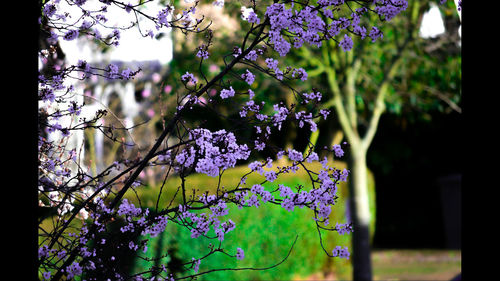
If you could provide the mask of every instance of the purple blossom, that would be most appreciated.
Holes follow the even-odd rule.
[[[349,170],[345,169],[344,169],[340,175],[339,178],[340,181],[345,182],[347,181],[347,178],[349,174]]]
[[[269,68],[273,70],[276,70],[277,69],[278,61],[272,58],[266,58],[265,61],[268,67]]]
[[[207,50],[207,46],[204,44],[202,44],[202,45],[198,47],[198,51],[196,55],[198,57],[204,59],[208,59],[209,55],[208,51]]]
[[[251,50],[245,57],[245,59],[252,61],[256,61],[258,57],[258,55],[256,51],[257,50]]]
[[[83,273],[82,268],[78,262],[73,262],[72,264],[66,267],[67,278],[70,279],[71,279],[76,276],[78,276]]]
[[[247,68],[246,73],[242,74],[241,77],[243,79],[245,79],[245,83],[246,81],[249,85],[253,84],[253,83],[255,79],[255,75],[253,75]]]
[[[264,187],[263,186],[259,184],[256,184],[252,186],[251,191],[252,192],[256,194],[260,194],[264,191]]]
[[[272,182],[277,179],[277,175],[276,174],[274,171],[269,171],[265,173],[266,180],[270,182]]]
[[[348,250],[347,246],[343,248],[341,246],[337,246],[333,249],[332,254],[335,257],[337,257],[349,259],[350,254]]]
[[[378,28],[374,26],[370,31],[369,36],[371,39],[372,37],[372,42],[374,42],[379,38],[383,38],[383,33]]]
[[[321,109],[320,112],[321,116],[322,114],[324,118],[325,121],[327,117],[330,113],[330,110],[325,109]]]
[[[199,270],[199,266],[201,262],[201,260],[199,259],[195,260],[197,259],[192,258],[193,264],[193,269],[196,274]]]
[[[57,10],[55,5],[51,4],[45,4],[43,8],[43,14],[47,17],[51,17]]]
[[[163,26],[170,27],[170,24],[168,20],[168,16],[173,10],[173,8],[172,7],[167,5],[167,7],[158,12],[157,16],[159,24]]]
[[[307,157],[306,160],[308,163],[312,163],[312,161],[318,161],[319,159],[319,157],[317,153],[315,152],[310,153]]]
[[[255,12],[253,10],[248,13],[247,21],[250,23],[260,24],[260,20]]]
[[[266,144],[263,142],[256,140],[254,142],[255,148],[256,150],[261,151],[265,148]]]
[[[263,202],[274,201],[274,198],[272,194],[268,191],[265,191],[265,190],[261,192],[261,198]]]
[[[286,198],[282,201],[281,205],[283,208],[290,212],[291,210],[292,212],[295,207],[295,205],[292,199],[290,198]]]
[[[303,81],[306,81],[308,77],[308,75],[306,71],[302,68],[297,68],[299,69],[294,69],[293,74],[292,72],[292,77],[295,78],[299,78]]]
[[[197,83],[197,79],[194,76],[194,75],[188,72],[185,73],[185,74],[181,76],[181,79],[182,81],[187,83],[188,82],[193,82],[191,83],[195,84]]]
[[[384,20],[389,21],[402,11],[406,10],[408,3],[406,0],[376,0],[377,4],[381,4],[374,8],[378,15],[384,17]]]
[[[74,0],[74,3],[79,6],[81,6],[86,3],[87,0]]]
[[[355,34],[360,35],[362,40],[363,39],[366,37],[366,28],[358,25],[356,25],[353,30]]]
[[[279,186],[280,196],[285,198],[288,197],[292,197],[294,196],[294,192],[287,186],[281,184],[277,185]]]
[[[231,85],[229,90],[227,89],[223,89],[220,93],[221,98],[224,99],[231,97],[233,97],[235,94],[235,92]]]
[[[340,157],[339,158],[343,156],[344,155],[344,151],[342,149],[340,145],[336,144],[334,144],[332,148],[332,149],[334,152],[336,157]]]
[[[122,77],[127,80],[132,78],[132,71],[128,68],[127,68],[123,70],[121,74]]]
[[[335,228],[340,235],[348,234],[352,232],[352,224],[343,224],[337,223],[335,227]]]
[[[258,208],[260,205],[259,199],[258,199],[256,195],[253,195],[246,201],[249,207],[254,206]]]
[[[245,259],[244,258],[244,252],[241,248],[237,248],[236,258],[239,260]]]
[[[302,153],[299,152],[294,149],[288,149],[288,156],[291,161],[294,161],[299,162],[303,160],[303,156]]]
[[[255,161],[251,163],[247,166],[252,170],[250,171],[258,171],[260,174],[264,173],[264,168],[263,170],[262,165],[259,161]]]
[[[345,34],[343,39],[339,43],[343,50],[343,51],[347,51],[351,50],[353,46],[353,42],[351,38],[346,34]]]
[[[70,30],[68,31],[64,34],[63,39],[67,41],[71,41],[77,38],[79,34],[78,30]]]

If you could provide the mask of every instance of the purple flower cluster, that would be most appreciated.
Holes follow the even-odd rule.
[[[337,257],[349,259],[350,254],[346,245],[343,249],[341,246],[337,246],[333,249],[332,253],[333,257]]]
[[[306,71],[302,68],[297,68],[296,70],[295,68],[292,74],[292,77],[295,78],[299,78],[303,81],[306,81],[308,77],[308,75]]]
[[[237,248],[236,258],[239,260],[240,260],[244,259],[245,255],[244,257],[244,252],[241,248]]]
[[[163,9],[158,12],[157,16],[158,22],[160,26],[170,27],[171,26],[168,19],[169,15],[171,15],[174,9],[171,6],[167,5],[166,8]]]
[[[197,80],[194,76],[194,75],[188,72],[185,73],[185,74],[181,76],[181,80],[186,83],[191,82],[194,84],[198,83],[197,82]]]
[[[208,50],[208,46],[204,44],[202,44],[202,45],[198,47],[198,51],[196,55],[198,57],[204,59],[208,59],[209,55]]]
[[[345,224],[337,223],[335,229],[337,230],[338,234],[342,235],[351,233],[353,230],[352,224]]]
[[[384,20],[389,21],[393,18],[398,14],[403,11],[408,7],[408,2],[405,0],[376,0],[376,6],[375,10],[379,16],[384,17]]]
[[[252,85],[255,79],[255,75],[253,74],[247,69],[245,73],[241,75],[241,78],[245,80],[246,83],[248,83],[248,85]]]
[[[320,47],[323,40],[327,40],[336,36],[343,30],[354,33],[364,39],[366,36],[367,31],[366,27],[360,26],[361,16],[369,10],[365,7],[359,8],[351,14],[351,19],[344,17],[335,18],[334,11],[339,11],[338,6],[343,4],[344,1],[322,0],[317,3],[318,7],[296,5],[300,7],[295,9],[294,3],[287,9],[283,3],[275,3],[267,7],[265,14],[270,20],[271,29],[269,33],[270,42],[273,46],[274,50],[278,52],[280,56],[284,56],[289,52],[291,45],[282,34],[287,33],[287,39],[292,40],[295,48],[299,48],[306,42],[312,45]],[[394,1],[390,0],[377,0],[373,2],[376,4],[375,11],[386,20],[390,20],[396,15],[407,8],[407,0],[401,0]],[[346,33],[339,44],[344,51],[348,51],[352,49],[353,45],[352,39]],[[321,18],[320,11],[326,17],[332,19],[332,23],[328,24]],[[373,41],[381,35],[374,32],[370,35]],[[346,29],[352,25],[352,32]]]
[[[340,145],[336,144],[334,144],[332,148],[332,149],[334,152],[336,157],[340,158],[341,157],[344,155],[344,152]]]
[[[339,44],[343,50],[343,51],[347,51],[351,50],[353,46],[353,42],[351,38],[346,34],[345,34],[343,39],[341,40]]]
[[[378,29],[377,27],[372,27],[371,31],[370,29],[369,37],[372,38],[372,42],[374,42],[379,38],[383,38],[383,32]]]
[[[67,41],[71,41],[77,38],[79,34],[78,30],[70,30],[68,31],[64,34],[63,39]]]
[[[235,92],[231,85],[228,91],[228,89],[222,89],[220,93],[221,98],[224,99],[231,97],[233,97],[235,94]]]
[[[179,153],[175,158],[177,162],[185,167],[190,167],[194,162],[194,158],[195,154],[198,154],[198,160],[195,166],[196,172],[206,174],[213,177],[218,176],[220,170],[224,170],[235,166],[238,160],[246,160],[250,154],[250,150],[246,144],[241,145],[237,144],[236,139],[233,133],[222,130],[212,132],[206,129],[201,128],[192,130],[189,133],[189,138],[195,141],[194,145],[190,146]]]
[[[188,208],[182,205],[179,206],[180,215],[179,220],[182,220],[192,226],[191,231],[191,238],[197,238],[202,235],[206,236],[212,226],[218,240],[222,242],[226,234],[235,229],[235,223],[230,219],[222,223],[220,222],[219,218],[228,214],[228,208],[226,202],[221,199],[216,200],[214,195],[203,198],[201,195],[200,199],[206,206],[210,206],[211,213],[207,215],[206,213],[196,214],[187,210]]]

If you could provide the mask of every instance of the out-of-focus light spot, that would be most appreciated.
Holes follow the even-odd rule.
[[[424,14],[419,32],[419,35],[423,38],[432,38],[444,33],[445,31],[444,23],[439,9],[435,3],[431,3],[431,8]]]

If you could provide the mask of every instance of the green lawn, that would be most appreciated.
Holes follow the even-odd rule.
[[[257,208],[239,209],[231,204],[228,218],[235,222],[237,228],[226,235],[223,244],[224,248],[234,254],[238,246],[245,250],[245,259],[240,261],[222,254],[216,254],[200,263],[200,272],[211,269],[253,267],[262,268],[271,266],[279,262],[286,256],[296,236],[297,241],[289,258],[278,267],[263,271],[248,270],[242,271],[221,271],[200,276],[199,280],[291,280],[297,276],[306,276],[316,272],[331,271],[340,276],[348,277],[352,273],[349,261],[342,259],[330,259],[322,250],[313,218],[313,212],[306,208],[296,208],[292,213],[276,205],[264,204]],[[151,258],[163,255],[167,246],[175,245],[175,257],[185,261],[200,257],[206,254],[209,243],[218,244],[218,240],[209,240],[202,237],[191,239],[189,231],[171,222],[162,236],[152,239],[146,255]],[[291,187],[301,184],[309,187],[309,177],[304,171],[282,175],[280,180],[265,184],[266,190],[274,190],[280,182]],[[186,185],[198,189],[196,194],[200,194],[207,190],[213,193],[218,183],[218,179],[199,174],[188,177]],[[325,248],[330,252],[337,245],[350,247],[350,235],[339,235],[335,232],[322,231]],[[347,187],[344,182],[339,189],[340,199],[332,211],[330,218],[331,223],[345,223],[345,197]],[[248,167],[241,166],[225,171],[220,187],[232,188],[238,184],[242,175],[249,171]],[[173,177],[168,180],[161,197],[159,206],[167,206],[181,183],[179,178]],[[152,207],[156,202],[159,187],[150,187],[137,189],[143,206]],[[246,179],[246,188],[256,183],[261,183],[264,177],[254,173]],[[151,266],[139,258],[136,262],[136,271]],[[126,197],[132,201],[136,201],[136,194],[130,191]],[[336,162],[334,166],[340,169],[346,168],[344,162]],[[170,263],[170,257],[165,257],[161,262]],[[318,171],[322,166],[318,164],[313,170]]]

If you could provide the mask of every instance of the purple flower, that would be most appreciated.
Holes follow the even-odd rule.
[[[227,89],[223,89],[220,93],[221,98],[224,99],[231,97],[233,97],[235,94],[235,92],[231,85],[229,90]]]
[[[344,52],[347,51],[351,50],[353,46],[353,42],[351,38],[346,34],[345,34],[343,39],[339,43],[342,48]]]
[[[168,21],[168,16],[172,11],[173,10],[171,6],[167,6],[167,7],[163,9],[158,13],[157,17],[160,24],[161,25],[163,25],[169,28],[170,24]]]
[[[245,83],[246,81],[249,85],[253,84],[253,83],[255,79],[255,75],[253,74],[252,74],[247,68],[246,73],[242,74],[241,77],[243,79],[245,79]]]
[[[268,67],[269,68],[273,70],[276,70],[278,63],[278,61],[274,59],[270,58],[266,58],[265,61]]]
[[[43,14],[47,17],[51,17],[55,13],[57,9],[56,9],[55,5],[51,4],[46,4],[43,8]]]
[[[407,9],[408,3],[406,0],[378,0],[377,3],[382,5],[376,7],[375,10],[378,14],[380,16],[385,17],[384,20],[389,21],[395,16],[399,13]]]
[[[250,23],[254,23],[258,24],[260,23],[260,19],[259,19],[256,14],[253,10],[251,11],[250,11],[248,15],[247,20]]]
[[[82,274],[82,267],[77,262],[73,262],[71,265],[66,267],[66,271],[68,279],[71,279],[75,276],[79,276],[78,275]]]
[[[265,191],[265,190],[261,192],[262,200],[263,202],[274,201],[274,198],[272,194],[268,191]]]
[[[293,210],[295,206],[295,205],[292,199],[290,198],[287,198],[283,199],[281,206],[285,209],[290,212],[290,211],[294,211]]]
[[[276,172],[272,171],[269,171],[264,174],[266,178],[269,182],[272,182],[276,180],[277,176],[276,177]]]
[[[69,41],[73,40],[78,37],[79,33],[77,30],[70,30],[64,34],[63,39],[67,41]]]
[[[191,83],[195,84],[197,83],[197,79],[194,76],[194,75],[188,72],[185,73],[185,74],[181,76],[181,79],[182,81],[187,83],[188,82],[193,82]]]
[[[252,61],[255,61],[256,60],[258,56],[256,51],[254,50],[250,51],[245,57],[245,59]]]
[[[199,270],[199,266],[201,262],[201,260],[200,259],[196,260],[193,258],[192,257],[193,265],[193,269],[196,274]]]
[[[79,6],[80,6],[86,3],[87,0],[74,0],[74,3]]]
[[[244,252],[241,248],[237,248],[236,258],[239,260],[245,259],[244,258]]]
[[[341,246],[337,246],[333,249],[332,254],[335,257],[337,257],[349,259],[349,256],[350,254],[348,250],[347,246],[343,248]]]
[[[294,69],[293,74],[292,72],[292,77],[295,78],[299,78],[303,81],[306,81],[308,76],[307,72],[302,68],[297,68],[299,69]]]
[[[288,156],[290,160],[299,162],[303,160],[303,154],[293,149],[288,149]]]
[[[372,27],[372,28],[369,34],[369,37],[372,38],[372,42],[374,42],[379,38],[383,38],[383,34],[382,31],[381,31],[376,27]]]
[[[258,208],[260,205],[259,199],[258,199],[256,195],[252,195],[247,201],[248,206],[254,206]]]
[[[259,184],[256,184],[252,186],[251,191],[252,192],[256,194],[260,194],[264,191],[264,187],[263,186]]]
[[[340,145],[336,144],[332,146],[332,148],[335,154],[335,156],[340,158],[341,157],[344,155],[344,151],[342,149]]]
[[[330,110],[321,109],[320,112],[321,116],[322,114],[324,118],[325,121],[327,117],[330,113]]]
[[[131,78],[132,76],[131,77],[132,71],[128,68],[126,69],[124,69],[121,74],[123,78],[127,80]]]

